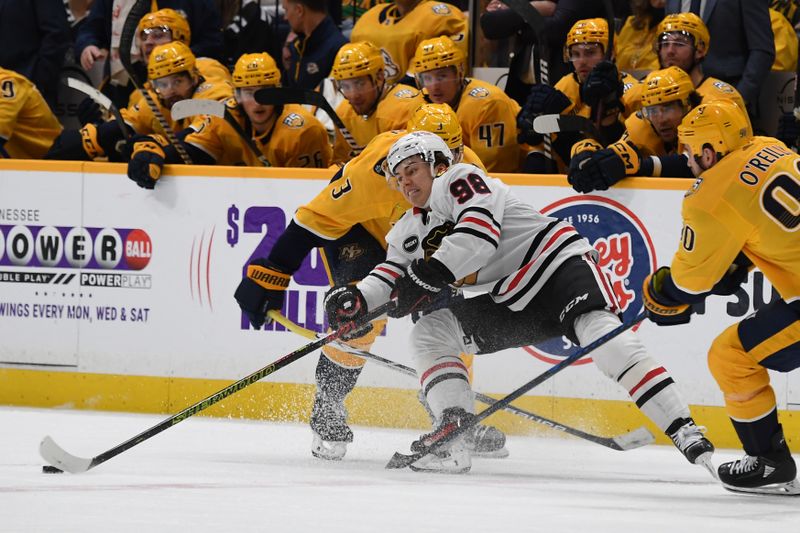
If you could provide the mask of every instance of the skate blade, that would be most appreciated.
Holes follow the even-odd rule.
[[[694,464],[699,465],[705,468],[711,475],[715,480],[719,481],[718,471],[711,461],[711,458],[714,452],[706,452],[697,457]]]
[[[723,487],[730,492],[765,495],[792,496],[800,496],[800,482],[796,479],[789,482],[783,483],[777,483],[760,487],[755,487],[751,488],[747,487],[738,487],[722,483]]]
[[[465,467],[454,469],[428,469],[417,467],[412,464],[408,466],[412,471],[425,473],[438,474],[453,475],[464,474],[468,473],[471,469],[471,465]]]
[[[510,454],[507,448],[503,447],[503,448],[496,450],[484,452],[480,452],[473,450],[470,451],[472,457],[483,458],[487,458],[500,459],[507,458]]]

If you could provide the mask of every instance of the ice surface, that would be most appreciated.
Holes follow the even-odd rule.
[[[47,433],[71,454],[92,457],[124,441],[167,417],[77,411],[0,408],[0,532],[197,532],[244,531],[305,533],[358,532],[554,532],[569,531],[621,533],[625,530],[679,533],[795,531],[800,523],[800,499],[787,497],[734,495],[721,489],[701,467],[691,466],[674,448],[654,445],[623,453],[574,439],[509,437],[509,459],[474,459],[472,473],[459,476],[433,475],[383,469],[394,451],[406,451],[416,432],[358,427],[344,461],[330,464],[310,457],[310,431],[303,425],[193,417],[83,474],[42,474],[38,444]],[[714,457],[717,463],[740,456],[738,451],[722,450]]]

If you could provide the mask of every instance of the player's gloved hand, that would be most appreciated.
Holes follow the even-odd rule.
[[[573,103],[563,92],[545,84],[535,84],[531,88],[525,103],[517,116],[518,142],[534,146],[543,142],[543,136],[534,130],[532,123],[537,116],[544,114],[559,114]]]
[[[160,177],[165,161],[165,157],[164,147],[168,142],[160,136],[156,135],[135,136],[131,141],[133,145],[132,153],[130,161],[128,165],[128,177],[135,182],[141,187],[147,189],[154,189],[156,182]]]
[[[103,113],[99,105],[95,101],[88,97],[86,97],[77,106],[76,114],[81,126],[91,123],[92,124],[97,124],[103,121]]]
[[[256,259],[248,265],[246,277],[242,279],[235,292],[234,297],[254,328],[259,329],[267,319],[266,315],[269,310],[282,308],[286,289],[289,285],[290,275],[282,271],[273,264],[269,263],[266,259]]]
[[[721,295],[725,296],[734,294],[746,280],[748,275],[748,268],[753,264],[744,254],[739,253],[735,260],[719,281],[713,286],[710,292],[715,295]]]
[[[422,311],[431,304],[445,286],[454,281],[454,277],[442,263],[435,259],[430,259],[426,261],[422,259],[416,259],[407,267],[405,275],[398,279],[395,286],[397,305],[394,310],[388,313],[392,318],[399,318],[412,313]]]
[[[789,112],[790,113],[783,113],[779,118],[776,134],[776,137],[789,147],[797,148],[798,144],[798,138],[800,138],[800,122],[796,119],[794,114]]]
[[[663,293],[664,282],[670,275],[670,267],[661,267],[646,278],[643,284],[643,299],[647,317],[659,326],[665,326],[685,324],[690,321],[693,310],[691,305],[682,303],[674,300]]]
[[[585,151],[580,153],[571,159],[567,177],[569,182],[577,192],[585,194],[597,190],[606,190],[625,177],[625,167],[621,158],[612,149],[604,149],[593,152]]]
[[[365,315],[368,313],[367,304],[360,290],[352,285],[334,287],[326,293],[324,300],[324,308],[331,328],[342,331],[341,339],[350,340],[358,338],[370,332],[373,328],[372,323],[361,324]]]
[[[609,115],[620,112],[623,108],[621,100],[624,91],[624,87],[618,69],[613,62],[605,60],[597,64],[588,75],[586,80],[580,87],[580,93],[581,101],[592,108],[591,119],[594,121],[601,120]],[[598,115],[602,107],[602,116]]]

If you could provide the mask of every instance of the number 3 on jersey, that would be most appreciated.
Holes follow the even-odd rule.
[[[478,174],[469,174],[466,179],[460,178],[453,181],[450,185],[449,189],[452,195],[455,197],[458,204],[462,204],[468,201],[476,194],[488,194],[492,192],[488,187],[483,179]]]

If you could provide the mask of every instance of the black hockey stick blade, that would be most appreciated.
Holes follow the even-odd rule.
[[[655,439],[651,432],[645,427],[641,427],[626,433],[610,437],[604,437],[582,431],[510,404],[502,408],[506,411],[546,427],[619,451],[625,451],[641,447],[653,443]],[[418,377],[416,371],[412,368],[367,351],[355,348],[341,341],[333,341],[337,348],[350,354],[366,359],[414,378]],[[277,310],[269,311],[268,316],[292,332],[309,339],[320,338],[325,335],[305,328],[287,318]],[[499,400],[475,391],[475,399],[489,407]]]
[[[40,444],[40,454],[49,464],[67,472],[75,474],[85,472],[141,443],[234,394],[321,347],[332,342],[348,332],[344,329],[339,329],[322,338],[301,347],[200,401],[188,407],[122,443],[92,458],[82,458],[68,453],[49,436],[45,437]],[[358,324],[365,324],[380,317],[395,308],[396,302],[392,300],[366,314]]]
[[[642,321],[646,317],[643,311],[632,320],[625,322],[610,332],[604,335],[588,345],[582,348],[509,394],[478,414],[467,422],[457,427],[455,424],[448,424],[429,437],[434,441],[428,446],[418,452],[408,455],[396,452],[385,467],[391,469],[405,468],[430,453],[434,453],[463,434],[495,412],[501,409],[551,377],[566,368],[592,351]]]

